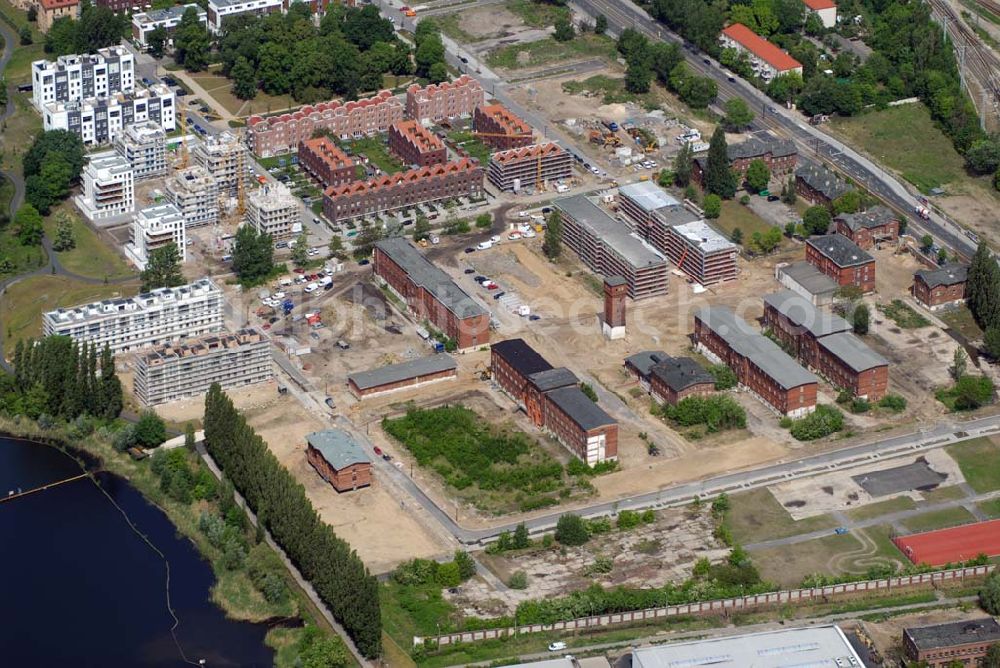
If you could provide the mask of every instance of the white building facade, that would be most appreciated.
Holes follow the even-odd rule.
[[[260,233],[270,234],[274,240],[290,238],[296,230],[296,223],[301,223],[301,201],[296,198],[287,187],[279,184],[263,186],[252,193],[247,199],[245,219],[247,223],[251,225]]]
[[[115,138],[114,145],[117,154],[129,161],[132,166],[135,180],[140,181],[166,175],[167,169],[166,133],[157,123],[148,121],[129,125]]]
[[[132,15],[132,37],[134,42],[144,50],[148,50],[149,46],[148,41],[149,34],[158,28],[163,28],[171,35],[188,8],[193,8],[197,11],[199,22],[206,26],[207,22],[207,14],[198,4],[187,4],[182,6],[175,6],[160,10],[155,10],[147,12],[138,12]]]
[[[145,270],[152,251],[172,243],[177,247],[180,262],[186,261],[186,229],[184,217],[176,206],[170,203],[166,203],[139,210],[132,224],[131,237],[129,244],[125,246],[126,253],[140,271]]]
[[[129,93],[135,89],[135,66],[133,54],[123,47],[116,46],[98,50],[95,54],[61,56],[54,61],[39,60],[32,62],[32,104],[40,111],[50,103],[81,101],[85,99],[106,97],[118,93]]]
[[[215,178],[202,167],[198,165],[194,165],[177,171],[165,182],[166,198],[179,209],[188,227],[195,227],[217,223],[220,213],[219,190]]]
[[[260,15],[283,11],[283,0],[208,0],[207,11],[207,19],[210,32],[217,34],[221,31],[223,20],[228,17],[240,14],[251,13]]]
[[[89,221],[96,221],[129,215],[134,209],[134,178],[131,164],[125,159],[113,152],[92,155],[83,170],[81,176],[83,192],[75,198],[75,203]]]
[[[160,84],[147,89],[139,89],[134,93],[122,93],[110,96],[66,102],[54,102],[46,104],[42,110],[43,130],[67,130],[81,137],[85,145],[99,145],[113,142],[129,124],[153,122],[166,132],[171,132],[176,128],[175,95],[168,87]]]

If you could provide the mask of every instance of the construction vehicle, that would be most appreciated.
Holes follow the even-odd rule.
[[[491,368],[483,363],[480,363],[476,368],[474,372],[479,376],[480,380],[487,381],[491,379]]]
[[[617,134],[609,132],[603,132],[596,130],[590,132],[589,139],[590,142],[606,148],[615,148],[621,145],[621,139]]]
[[[643,128],[631,127],[626,130],[645,154],[651,153],[656,151],[659,147],[658,141],[654,135]]]

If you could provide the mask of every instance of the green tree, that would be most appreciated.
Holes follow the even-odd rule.
[[[180,269],[180,254],[177,247],[173,242],[150,251],[146,267],[140,274],[141,284],[140,290],[145,293],[154,289],[166,287],[176,287],[184,284],[185,280]]]
[[[965,154],[966,165],[977,174],[994,174],[1000,167],[1000,134],[975,142]]]
[[[685,188],[690,184],[693,168],[693,153],[690,143],[684,142],[681,147],[673,162],[673,172],[675,184],[680,187]]]
[[[995,616],[1000,615],[1000,571],[993,571],[986,579],[983,586],[979,592],[979,596],[980,606],[988,613]]]
[[[164,57],[166,45],[169,39],[169,35],[163,26],[156,26],[146,37],[150,55],[158,60]]]
[[[921,237],[920,242],[920,246],[921,250],[925,253],[929,252],[933,246],[934,243],[932,235],[926,234]]]
[[[93,395],[95,399],[94,409],[98,416],[107,419],[117,418],[123,409],[123,391],[121,383],[117,375],[113,356],[109,346],[105,345],[101,352],[100,363],[100,379],[94,383],[97,390]]]
[[[734,132],[741,131],[748,126],[753,120],[755,116],[753,112],[744,100],[738,97],[732,97],[724,103],[725,117],[723,121],[727,129]]]
[[[431,230],[431,227],[429,221],[423,213],[418,213],[414,224],[413,233],[413,237],[414,241],[420,241],[429,238]]]
[[[475,225],[477,228],[484,229],[492,227],[493,222],[493,218],[491,214],[487,213],[484,213],[477,216],[475,220]]]
[[[730,237],[730,241],[735,244],[742,245],[743,241],[743,233],[741,228],[737,227],[732,230]]]
[[[469,553],[462,550],[457,550],[454,554],[454,562],[458,569],[460,580],[465,581],[474,576],[476,572],[476,565],[474,559]]]
[[[704,184],[706,193],[716,194],[723,199],[730,199],[734,196],[737,185],[735,176],[731,168],[728,153],[728,148],[723,128],[718,126],[712,136],[708,153],[706,172],[704,176]]]
[[[748,188],[753,191],[758,193],[767,188],[770,180],[770,171],[765,162],[760,159],[753,159],[749,165],[746,174],[746,180]]]
[[[269,275],[273,270],[273,247],[270,235],[258,233],[252,225],[244,225],[237,230],[232,254],[233,258],[232,266],[243,285],[251,285]]]
[[[291,250],[291,258],[296,267],[303,267],[308,263],[309,259],[308,250],[309,252],[309,240],[308,233],[304,230],[296,237],[294,245]]]
[[[721,198],[715,194],[709,194],[705,196],[703,203],[704,216],[708,219],[715,219],[719,217],[721,213]]]
[[[628,64],[625,75],[624,84],[625,90],[634,94],[644,94],[649,92],[653,74],[648,63],[644,60],[637,60]]]
[[[35,246],[40,245],[44,234],[44,229],[42,223],[42,217],[36,209],[30,204],[24,204],[17,211],[14,218],[14,222],[17,227],[17,237],[22,246]]]
[[[326,635],[315,626],[309,626],[297,648],[297,659],[295,665],[301,668],[345,668],[352,663],[347,650],[342,641],[334,636]]]
[[[384,232],[381,224],[373,225],[366,219],[361,222],[361,227],[358,234],[354,240],[354,246],[353,255],[357,260],[372,255],[374,245],[383,238]]]
[[[983,668],[1000,668],[1000,643],[993,643],[988,649],[983,661]]]
[[[65,130],[50,130],[38,134],[22,158],[22,167],[25,178],[42,173],[43,166],[57,156],[70,165],[70,181],[74,181],[79,177],[85,162],[85,155],[83,142],[79,135]]]
[[[229,72],[229,77],[233,82],[233,92],[236,97],[243,100],[251,100],[255,98],[258,90],[256,73],[253,67],[247,59],[243,56],[239,56],[232,67]]]
[[[555,20],[553,37],[556,41],[565,42],[571,41],[575,36],[575,30],[567,15],[563,15]]]
[[[73,221],[69,214],[63,213],[58,216],[56,237],[52,246],[55,251],[62,252],[75,248],[76,243],[73,231]]]
[[[162,444],[166,439],[166,427],[162,419],[154,411],[144,411],[136,424],[135,438],[138,445],[147,448],[155,448]]]
[[[195,72],[203,70],[207,66],[210,47],[210,40],[207,27],[201,24],[198,18],[197,9],[189,6],[185,11],[174,33],[174,57],[175,61],[189,71]]]
[[[340,260],[344,259],[346,255],[342,239],[339,235],[335,234],[331,238],[328,247],[330,255],[335,258]]]
[[[531,546],[531,541],[528,530],[525,524],[522,522],[516,526],[512,539],[512,549],[524,549]]]
[[[967,371],[967,365],[968,359],[964,349],[960,347],[956,347],[953,356],[953,362],[949,369],[949,373],[956,382],[966,375]]]
[[[582,545],[589,540],[589,531],[585,522],[580,516],[570,513],[562,514],[557,522],[555,534],[555,540],[563,545],[570,546],[575,546]]]
[[[1000,360],[1000,326],[990,326],[984,333],[984,348],[986,353],[995,360]]]
[[[966,294],[967,306],[980,327],[985,330],[996,327],[1000,327],[1000,268],[992,257],[992,253],[985,243],[980,243],[972,259],[967,273]]]
[[[595,34],[599,35],[603,35],[607,31],[608,25],[607,17],[603,14],[599,14],[595,19],[594,30]]]
[[[558,211],[554,211],[548,216],[543,243],[543,251],[550,260],[555,260],[561,255],[562,247],[563,222]]]
[[[196,445],[195,429],[192,422],[187,422],[185,425],[185,442],[184,440],[185,448],[189,451],[195,451]]]
[[[33,23],[37,21],[37,17],[38,9],[36,5],[32,5],[28,8],[26,17],[28,22]]]
[[[864,206],[864,198],[860,192],[852,189],[832,201],[833,213],[837,215],[845,213],[855,213],[861,210]]]
[[[870,314],[868,306],[862,303],[856,305],[853,310],[851,316],[851,320],[854,333],[860,335],[864,335],[868,333],[870,324]]]
[[[826,207],[817,205],[807,209],[803,215],[803,225],[809,235],[822,235],[826,234],[830,226],[832,220],[829,211]]]
[[[32,33],[30,27],[27,25],[22,25],[18,31],[19,41],[21,46],[27,46],[33,43]]]
[[[782,190],[781,197],[782,202],[789,205],[794,205],[797,200],[797,192],[796,188],[795,177],[793,176],[788,179]]]

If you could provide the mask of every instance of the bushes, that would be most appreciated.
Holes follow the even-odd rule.
[[[994,389],[993,381],[984,376],[978,376],[962,375],[951,388],[936,391],[936,398],[951,409],[957,411],[969,411],[977,409],[992,402]]]
[[[522,570],[521,571],[517,571],[510,576],[507,584],[511,589],[520,590],[526,589],[528,581],[526,572]]]
[[[727,390],[737,386],[738,380],[734,371],[724,364],[717,364],[711,366],[708,370],[715,380],[715,389],[719,391]]]
[[[394,581],[402,585],[428,585],[432,584],[446,588],[454,587],[473,576],[476,570],[475,562],[467,552],[457,550],[452,561],[441,563],[431,560],[417,558],[402,564],[390,575]]]
[[[676,406],[664,405],[662,411],[665,417],[676,424],[684,427],[705,424],[709,433],[731,429],[741,429],[746,427],[746,412],[732,397],[724,395],[714,395],[708,397],[692,396],[684,398]]]
[[[589,539],[590,533],[583,519],[577,515],[568,513],[560,516],[555,533],[555,540],[564,545],[569,546],[576,546],[583,545]]]
[[[898,413],[906,409],[907,401],[903,396],[892,394],[887,394],[879,401],[878,406]]]
[[[815,440],[836,432],[843,428],[844,421],[843,414],[836,408],[825,405],[817,405],[815,411],[809,415],[801,419],[791,421],[790,430],[791,435],[798,440],[803,441]]]
[[[215,479],[205,466],[195,459],[194,471],[191,466],[192,456],[186,451],[180,448],[167,451],[157,451],[151,459],[151,471],[160,478],[160,489],[175,501],[186,503],[199,500],[211,500],[217,497],[217,489]],[[119,433],[130,431],[127,427]]]

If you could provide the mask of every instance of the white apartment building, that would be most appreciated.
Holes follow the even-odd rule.
[[[193,161],[207,170],[216,180],[220,192],[232,197],[237,195],[240,176],[242,174],[243,186],[245,190],[252,177],[252,162],[247,153],[247,149],[238,136],[228,131],[216,136],[208,136],[193,149]]]
[[[132,37],[134,42],[144,50],[148,49],[148,36],[155,29],[161,27],[171,34],[180,22],[184,14],[188,8],[194,8],[198,13],[199,22],[207,25],[207,13],[196,4],[187,4],[182,6],[175,6],[159,10],[154,10],[146,12],[138,12],[132,15]]]
[[[820,20],[824,28],[834,28],[837,22],[838,14],[837,3],[833,0],[803,0],[803,4],[806,6],[807,12],[816,14]]]
[[[59,56],[55,61],[39,60],[32,62],[32,103],[41,112],[45,106],[51,103],[80,101],[84,99],[106,97],[120,92],[127,93],[135,90],[135,69],[134,56],[124,47],[116,46],[98,50],[96,54]]]
[[[267,381],[273,377],[270,343],[261,331],[255,328],[247,328],[234,333],[209,335],[179,344],[167,343],[137,356],[134,382],[135,395],[146,405],[151,406],[206,393],[213,382],[225,389]]]
[[[125,247],[126,254],[140,271],[145,270],[151,252],[172,242],[177,248],[181,263],[186,261],[186,240],[185,221],[181,212],[174,204],[164,203],[139,210],[133,222],[130,241]]]
[[[294,224],[301,223],[301,201],[293,195],[287,187],[279,184],[263,186],[251,193],[247,199],[245,219],[247,223],[254,226],[259,233],[265,233],[271,235],[274,240],[284,239],[292,236]]]
[[[128,125],[136,123],[154,122],[166,132],[172,132],[176,126],[174,92],[165,85],[159,84],[147,89],[138,89],[133,93],[118,93],[110,96],[65,102],[52,102],[45,105],[42,112],[44,130],[67,130],[79,135],[86,145],[98,145],[112,142]]]
[[[223,330],[224,299],[222,291],[207,277],[193,283],[173,288],[162,288],[130,298],[111,299],[43,313],[43,335],[66,335],[79,342],[86,341],[101,348],[108,345],[115,354],[148,346],[173,342],[181,339],[201,336]]]
[[[129,124],[114,142],[115,151],[121,156],[132,164],[135,181],[140,181],[166,175],[167,167],[166,134],[162,128],[154,122]]]
[[[251,13],[261,15],[276,12],[281,12],[283,8],[283,0],[208,0],[207,11],[208,26],[211,33],[216,34],[221,31],[223,20],[228,17],[240,14]]]
[[[82,171],[81,177],[83,186],[82,193],[75,198],[76,205],[88,220],[95,221],[129,215],[134,210],[134,179],[132,166],[129,162],[114,152],[106,152],[92,155]]]
[[[218,220],[220,212],[218,186],[215,178],[204,168],[199,165],[195,165],[176,171],[165,183],[166,198],[178,208],[184,218],[187,227],[194,227],[215,224]]]

